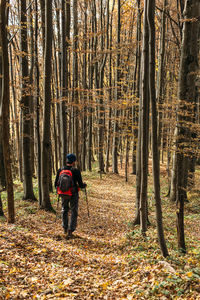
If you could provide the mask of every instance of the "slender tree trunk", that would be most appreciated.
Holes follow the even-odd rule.
[[[128,182],[128,178],[129,164],[129,155],[130,145],[129,132],[131,131],[129,127],[128,126],[128,131],[126,135],[125,142],[126,140],[126,152],[125,167],[125,178],[126,182]],[[127,118],[129,121],[130,117],[130,111],[128,108],[127,114]]]
[[[22,142],[23,174],[23,178],[24,194],[23,199],[28,200],[35,201],[36,199],[34,195],[33,189],[32,176],[31,151],[31,136],[30,105],[29,89],[29,85],[28,56],[27,29],[27,13],[26,0],[21,1],[21,50],[23,53],[21,59],[22,84],[21,93],[21,99],[22,121]]]
[[[78,64],[78,55],[77,51],[78,47],[78,17],[77,4],[77,0],[73,0],[73,101],[75,105],[74,104],[73,111],[73,136],[74,140],[72,144],[73,148],[73,153],[74,151],[78,159],[79,167],[81,166],[81,162],[80,160],[81,158],[79,149],[80,141],[79,111],[78,105],[79,101],[78,96],[78,71],[79,73]]]
[[[102,55],[102,62],[100,63],[99,78],[100,91],[99,110],[99,146],[98,144],[99,152],[99,171],[104,174],[104,143],[105,127],[104,120],[105,116],[104,99],[104,90],[103,92],[104,84],[104,71],[107,57],[107,53]],[[100,13],[101,17],[100,18],[102,35],[101,36],[101,50],[103,54],[104,47],[104,38],[103,33],[104,29],[103,24],[103,1],[101,0],[101,9]],[[108,50],[109,43],[108,34],[109,14],[109,2],[108,0],[107,7],[107,31],[106,29],[107,37],[107,42],[106,47]]]
[[[106,172],[110,171],[109,170],[110,164],[109,160],[110,158],[110,151],[112,138],[111,133],[111,125],[112,109],[111,105],[112,97],[112,50],[112,31],[113,17],[113,13],[115,2],[114,0],[113,2],[112,11],[110,23],[110,37],[108,32],[107,40],[108,38],[109,40],[109,48],[110,52],[109,59],[109,97],[108,101],[109,109],[108,119],[107,138],[107,143],[106,162]],[[110,3],[108,0],[108,5],[110,5]]]
[[[3,217],[4,216],[3,207],[1,196],[1,191],[0,194],[0,216]]]
[[[3,142],[2,137],[3,139],[2,130],[2,117],[0,117],[0,189],[6,187],[5,170],[4,165],[3,146]],[[2,81],[3,75],[3,59],[2,50],[0,50],[1,51],[0,54],[0,101],[2,101],[2,92],[3,84],[2,86],[3,80]],[[0,216],[4,216],[3,207],[1,196],[1,190],[0,192]],[[1,29],[0,30],[0,49],[2,49],[1,46],[2,46]],[[2,24],[1,19],[0,17],[0,26]],[[1,104],[2,105],[2,102],[0,102]],[[2,108],[2,106],[0,107]]]
[[[10,140],[10,127],[9,129],[10,121],[9,106],[10,102],[9,79],[9,66],[8,51],[7,28],[8,21],[7,18],[7,5],[9,2],[5,0],[2,0],[0,8],[0,43],[2,47],[2,66],[3,64],[2,72],[3,76],[2,85],[2,94],[0,100],[0,117],[2,117],[2,121],[3,143],[3,153],[5,170],[6,184],[7,195],[8,209],[8,223],[14,223],[15,221],[14,197],[13,184],[11,165]]]
[[[149,36],[148,32],[147,13],[147,6],[148,0],[145,0],[144,9],[144,17],[143,26],[144,30],[143,37],[143,48],[142,53],[143,51],[142,62],[142,75],[141,102],[141,106],[142,106],[140,127],[139,129],[141,132],[141,150],[140,148],[141,154],[141,166],[140,199],[140,221],[141,231],[144,236],[146,234],[147,226],[147,196],[148,174],[148,143],[149,129],[148,131],[149,125],[149,79],[148,75],[149,71],[149,64],[148,59],[149,55],[148,50],[148,44]]]
[[[104,101],[103,96],[104,98],[103,91],[103,87],[104,67],[103,69],[100,65],[99,70],[99,103],[98,122],[98,156],[99,168],[99,172],[102,173],[104,172],[104,160],[103,156],[104,138],[104,124],[103,126],[104,120],[104,108],[103,103]],[[100,2],[100,29],[102,33],[101,36],[101,50],[102,52],[104,47],[103,34],[103,18],[102,14],[103,8],[103,4],[102,0]]]
[[[117,34],[117,51],[116,74],[116,85],[115,98],[116,104],[120,97],[121,96],[120,89],[121,88],[120,81],[120,46],[121,26],[121,2],[122,1],[118,0],[118,15]],[[117,108],[116,107],[115,112],[114,128],[113,137],[113,142],[112,165],[112,169],[113,173],[118,173],[118,154],[119,134],[119,120],[118,122],[119,114],[119,109]]]
[[[42,31],[42,39],[43,53],[44,55],[45,45],[45,0],[40,0],[41,17],[42,25],[41,23]]]
[[[42,202],[41,187],[41,146],[40,127],[40,100],[39,102],[40,90],[39,82],[40,74],[39,70],[38,53],[38,44],[37,46],[38,40],[38,0],[35,0],[35,8],[36,12],[35,17],[35,50],[35,67],[36,95],[35,99],[36,113],[36,128],[37,148],[37,172],[38,188],[39,206],[41,207]]]
[[[138,100],[140,96],[140,80],[141,74],[140,76],[141,68],[141,15],[140,0],[137,0],[137,28],[136,37],[137,41],[136,56],[136,60],[134,74],[134,84],[133,88],[134,94],[136,97],[134,105],[132,109],[133,127],[133,133],[134,137],[133,138],[132,167],[132,174],[136,174],[137,170],[137,164],[136,159],[137,153],[138,133],[138,127],[139,123],[138,118],[139,113],[138,104]]]
[[[56,92],[56,98],[59,99],[61,92],[60,94],[61,86],[61,68],[62,70],[61,63],[61,51],[56,51],[57,48],[60,49],[61,42],[60,23],[60,16],[59,9],[57,6],[57,0],[55,0],[56,16],[57,34],[54,33],[53,39],[54,43],[54,56],[55,72]],[[57,149],[59,160],[59,165],[62,165],[62,156],[61,151],[62,147],[61,138],[61,125],[62,127],[60,116],[60,103],[56,103],[56,113],[57,133]],[[56,37],[57,35],[57,39],[56,41]]]
[[[66,112],[67,82],[67,53],[66,32],[66,1],[62,0],[62,51],[62,56],[61,83],[61,97],[60,110],[61,130],[61,140],[62,148],[61,146],[62,152],[62,165],[64,166],[66,162],[67,148],[68,147],[67,142],[67,119]]]
[[[92,92],[94,81],[94,66],[93,62],[94,54],[94,43],[95,23],[95,6],[93,5],[94,3],[93,2],[91,3],[92,7],[91,6],[92,14],[92,18],[91,22],[92,32],[93,34],[91,40],[91,51],[89,63],[89,76],[88,74],[89,80],[89,107],[88,112],[89,110],[88,123],[88,167],[89,171],[92,171],[92,158],[93,154],[92,147],[92,143],[93,125],[92,127],[93,121],[93,110],[92,103],[93,99]]]
[[[3,147],[3,140],[2,125],[2,121],[0,118],[0,126],[1,124],[0,129],[0,187],[4,188],[5,187],[6,187],[5,169],[4,164]],[[2,97],[2,91],[0,91],[0,97]],[[2,70],[0,67],[1,71],[0,69],[0,74],[2,74]],[[2,86],[2,84],[0,81],[0,85]],[[0,55],[0,60],[1,58],[1,53]]]
[[[83,97],[83,108],[82,127],[82,160],[81,158],[82,164],[82,170],[85,171],[86,169],[86,144],[87,128],[86,124],[87,120],[87,114],[86,116],[87,109],[86,111],[87,95],[87,29],[87,23],[88,5],[86,0],[84,2],[84,36],[83,34],[84,40],[84,44],[83,65],[83,90],[84,88]]]
[[[34,98],[31,90],[32,90],[33,85],[34,59],[34,39],[33,20],[33,13],[32,4],[29,3],[29,11],[30,9],[29,18],[29,27],[30,35],[30,53],[31,57],[30,62],[29,82],[30,90],[30,100],[29,98],[30,104],[30,156],[32,173],[32,177],[35,176],[34,163],[34,156],[35,158],[34,149]]]
[[[176,185],[177,179],[177,151],[174,151],[172,159],[172,168],[171,175],[170,192],[170,200],[173,202],[177,201],[176,200],[176,189],[177,183]],[[177,135],[177,133],[175,133],[175,138]],[[177,131],[177,127],[176,130],[174,131]]]
[[[43,131],[42,144],[41,167],[41,179],[42,195],[41,208],[48,210],[52,210],[53,209],[51,205],[49,191],[49,184],[50,180],[49,176],[50,166],[50,153],[51,149],[50,130],[51,103],[51,75],[52,67],[51,69],[52,47],[52,1],[45,0],[45,22],[46,26],[45,37],[45,56],[44,54],[45,61],[45,65],[44,88],[44,108]]]
[[[22,153],[20,145],[20,141],[19,132],[20,131],[19,126],[19,121],[17,109],[17,104],[15,84],[16,80],[16,71],[14,74],[14,67],[13,69],[14,62],[12,58],[12,47],[11,44],[9,49],[10,51],[10,74],[12,90],[13,101],[14,113],[16,121],[16,125],[15,123],[16,129],[16,140],[17,156],[19,168],[19,177],[22,182]]]
[[[4,164],[3,147],[3,137],[2,124],[2,116],[0,116],[0,188],[5,188],[6,186],[5,169]],[[3,54],[1,48],[2,50],[2,39],[0,34],[0,102],[1,105],[0,110],[1,108],[0,114],[2,114],[2,108],[3,90]]]
[[[179,105],[177,126],[178,130],[177,145],[177,182],[176,195],[177,217],[177,224],[178,246],[181,251],[186,252],[185,238],[184,233],[184,204],[187,187],[187,179],[188,165],[187,163],[188,159],[186,155],[190,154],[191,132],[190,124],[193,119],[193,113],[192,108],[194,104],[195,94],[195,83],[198,67],[198,36],[199,28],[200,2],[197,0],[186,0],[185,3],[184,13],[183,34],[181,52],[181,58],[179,78],[178,97],[179,101]],[[187,116],[185,113],[187,110]]]
[[[162,17],[161,22],[161,29],[160,40],[159,59],[158,73],[157,86],[157,96],[159,107],[159,113],[158,132],[158,139],[159,155],[160,155],[161,144],[163,121],[162,123],[163,114],[162,110],[164,97],[164,86],[165,70],[164,65],[165,67],[164,61],[165,63],[165,45],[166,17],[166,11],[168,3],[168,0],[164,0],[163,5]]]
[[[138,123],[139,127],[138,134],[137,148],[136,163],[136,193],[135,212],[135,216],[133,221],[133,225],[137,225],[140,224],[140,200],[141,182],[142,171],[141,160],[141,120],[142,104],[141,99],[140,97],[139,108],[139,119]]]
[[[155,78],[155,0],[148,0],[148,10],[147,17],[148,15],[149,33],[149,87],[150,93],[151,109],[152,133],[152,143],[153,165],[153,170],[154,190],[154,194],[156,206],[156,216],[157,226],[158,238],[161,250],[164,257],[169,256],[164,236],[163,224],[162,219],[162,211],[160,193],[160,177],[159,154],[158,144],[157,129],[157,114],[156,101]]]

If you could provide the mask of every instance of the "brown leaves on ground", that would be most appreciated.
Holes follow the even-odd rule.
[[[84,192],[80,193],[78,228],[73,239],[67,240],[63,234],[60,215],[56,219],[55,215],[38,209],[36,203],[27,203],[20,200],[16,201],[17,220],[15,225],[8,225],[3,218],[0,224],[0,299],[198,299],[200,291],[200,265],[198,259],[200,258],[199,239],[190,239],[189,253],[183,257],[177,254],[175,229],[173,217],[166,224],[166,238],[168,242],[169,250],[172,254],[168,260],[164,260],[161,256],[157,240],[154,216],[154,206],[150,207],[150,214],[152,218],[152,224],[148,231],[148,235],[146,239],[141,238],[138,227],[131,229],[128,224],[134,217],[134,203],[135,199],[134,176],[130,177],[130,182],[126,184],[123,177],[119,175],[104,175],[101,180],[96,176],[89,174],[83,174],[88,184],[88,196],[90,212],[90,220],[88,216]],[[200,222],[199,215],[194,221],[188,220],[188,231],[196,222]],[[166,205],[165,221],[169,219],[169,215],[173,211],[166,210],[170,205]],[[52,200],[56,209],[56,196],[52,194]]]

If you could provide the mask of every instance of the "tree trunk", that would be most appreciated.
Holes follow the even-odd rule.
[[[28,200],[35,201],[36,199],[34,195],[33,189],[32,176],[31,151],[31,126],[30,115],[31,113],[30,108],[29,85],[28,57],[28,53],[27,30],[27,15],[26,0],[21,0],[21,50],[23,53],[21,59],[22,86],[21,91],[21,99],[22,121],[22,147],[23,169],[23,178],[24,194],[23,199]]]
[[[155,0],[148,0],[148,11],[147,16],[148,14],[149,34],[149,84],[151,107],[151,112],[152,118],[151,116],[152,126],[152,143],[153,165],[153,172],[154,190],[154,194],[156,206],[156,214],[157,228],[158,238],[161,250],[164,257],[169,256],[164,236],[162,216],[162,211],[160,193],[160,179],[159,156],[158,140],[157,133],[157,113],[156,102],[155,79]]]
[[[199,26],[200,4],[199,0],[186,0],[185,4],[184,13],[183,34],[181,52],[181,56],[178,91],[179,106],[177,120],[178,135],[177,138],[177,180],[176,195],[177,217],[177,226],[178,246],[181,251],[186,252],[185,238],[184,233],[184,204],[187,187],[187,175],[188,170],[187,157],[190,153],[191,135],[191,131],[190,124],[193,120],[193,110],[195,95],[195,83],[198,67],[198,36]]]
[[[3,77],[2,84],[2,94],[0,98],[0,117],[2,117],[2,129],[3,153],[5,170],[6,184],[7,195],[8,209],[8,223],[14,223],[15,221],[14,197],[13,184],[11,165],[10,140],[10,127],[9,129],[10,121],[9,106],[10,102],[9,79],[9,66],[8,51],[7,28],[8,21],[7,18],[7,8],[8,1],[2,0],[0,8],[0,43],[2,47],[2,67],[3,65],[2,72]]]
[[[61,97],[60,110],[61,130],[61,136],[62,162],[62,166],[64,166],[66,162],[67,148],[68,147],[67,142],[67,117],[66,113],[67,89],[67,45],[66,39],[67,39],[66,31],[67,33],[66,22],[66,5],[67,5],[65,0],[62,0],[62,62],[61,67],[62,65],[61,74]]]
[[[19,168],[19,177],[21,182],[23,181],[22,166],[22,153],[20,143],[20,139],[19,132],[20,134],[19,122],[19,118],[16,118],[17,115],[18,117],[17,106],[16,91],[15,87],[16,77],[16,72],[14,73],[15,66],[12,57],[12,47],[10,44],[10,75],[12,90],[13,101],[14,113],[16,121],[16,140],[17,156]]]
[[[120,90],[121,87],[120,82],[120,46],[121,26],[121,2],[122,1],[118,0],[118,18],[117,23],[117,50],[116,75],[116,83],[115,100],[116,104],[120,98],[121,95]],[[115,110],[113,138],[113,144],[112,163],[112,169],[113,173],[118,173],[118,154],[119,134],[119,119],[118,121],[119,115],[119,110],[117,107]]]
[[[88,112],[89,110],[88,123],[88,158],[87,162],[89,171],[92,171],[92,158],[93,154],[92,147],[92,143],[93,125],[92,127],[93,121],[93,109],[92,105],[93,97],[91,92],[93,88],[94,82],[94,64],[93,64],[95,44],[94,43],[95,23],[96,14],[95,16],[96,11],[95,8],[93,1],[91,4],[92,8],[91,7],[92,13],[92,18],[91,23],[92,23],[91,27],[93,35],[92,36],[90,46],[91,54],[88,56],[90,57],[89,62],[89,68],[88,72],[89,82],[89,105]]]
[[[41,23],[42,31],[42,41],[43,49],[43,53],[44,55],[45,45],[45,0],[40,0],[41,17],[42,25]]]
[[[41,208],[48,210],[52,210],[53,209],[51,205],[49,191],[49,184],[50,180],[49,176],[50,166],[50,153],[51,149],[50,130],[51,105],[51,75],[52,67],[51,69],[52,47],[52,1],[45,0],[45,21],[46,25],[45,38],[45,53],[44,57],[45,61],[44,92],[44,108],[43,131],[42,144],[41,167],[41,177],[42,195]]]
[[[133,225],[139,225],[140,223],[140,200],[141,182],[142,171],[141,160],[141,120],[142,104],[141,99],[140,97],[139,108],[139,119],[138,126],[139,124],[138,137],[137,146],[136,165],[136,192],[135,211],[135,216],[133,221]]]
[[[104,108],[103,103],[104,101],[103,96],[104,98],[103,91],[103,84],[104,68],[101,68],[101,65],[99,68],[99,103],[98,122],[98,156],[99,168],[99,172],[102,173],[104,172],[104,160],[103,156],[104,136]],[[102,52],[104,47],[103,34],[103,18],[102,14],[103,6],[102,0],[100,2],[100,18],[101,42],[101,50]]]
[[[35,168],[34,161],[35,156],[34,151],[34,98],[32,93],[30,90],[30,99],[29,97],[30,105],[30,156],[32,173],[32,177],[36,176],[35,175],[35,173],[34,166]],[[31,57],[30,61],[29,84],[30,88],[28,89],[32,89],[33,83],[33,79],[34,73],[33,75],[34,67],[34,38],[33,19],[33,12],[32,5],[29,5],[29,9],[30,11],[29,15],[29,19],[30,43],[30,53]]]
[[[0,216],[3,217],[4,216],[3,207],[1,196],[1,191],[0,194]]]
[[[178,152],[174,151],[172,159],[172,168],[171,175],[170,192],[170,200],[173,202],[177,201],[176,200],[176,189],[177,183],[176,185],[177,179],[177,153]],[[177,135],[178,134],[175,134],[175,138]],[[176,129],[177,131],[177,128]]]
[[[86,107],[87,99],[87,29],[87,23],[88,5],[86,0],[84,2],[84,32],[83,36],[84,40],[84,44],[83,65],[83,105],[82,127],[82,157],[81,162],[82,160],[82,170],[85,171],[86,169],[86,144],[87,128],[86,124],[87,120],[87,111]]]
[[[148,50],[148,42],[149,36],[148,32],[147,13],[147,0],[145,0],[144,15],[143,28],[144,26],[143,41],[143,47],[142,54],[143,52],[142,61],[142,77],[141,100],[141,104],[142,106],[140,127],[139,129],[141,132],[141,171],[140,194],[140,219],[141,231],[144,236],[146,234],[147,226],[147,196],[148,174],[148,154],[149,122],[149,79],[148,75],[149,71],[149,64],[148,59],[149,55]]]
[[[138,119],[139,111],[138,106],[139,102],[138,100],[140,96],[140,80],[141,74],[140,76],[141,68],[141,14],[142,16],[140,5],[140,0],[137,0],[137,30],[136,35],[137,43],[136,54],[136,58],[134,74],[133,91],[135,96],[136,96],[134,105],[132,108],[133,128],[133,135],[132,164],[132,174],[136,175],[137,169],[137,158],[136,160],[137,154],[138,133],[139,117]]]
[[[168,0],[163,0],[163,7],[161,23],[160,43],[159,56],[158,76],[157,83],[157,99],[159,107],[158,108],[159,112],[158,127],[158,138],[159,156],[160,156],[161,144],[163,121],[162,123],[163,114],[162,110],[163,110],[164,90],[164,86],[165,70],[164,65],[165,67],[164,61],[165,63],[165,44],[166,18],[166,9],[168,4]]]
[[[56,34],[54,33],[53,41],[54,43],[54,65],[55,71],[56,95],[56,99],[59,99],[61,92],[60,94],[61,86],[61,68],[62,70],[61,61],[61,51],[58,51],[57,48],[60,49],[61,42],[60,23],[60,15],[59,10],[57,6],[57,0],[54,1],[55,4],[56,12],[56,20],[57,30],[56,28],[57,33]],[[61,115],[60,110],[60,103],[56,103],[56,113],[57,133],[57,149],[59,160],[59,165],[62,165],[62,156],[61,151],[62,147],[61,138],[61,125],[62,127],[60,116]],[[56,41],[56,37],[57,35],[57,39]],[[67,6],[69,5],[68,3]]]
[[[38,188],[39,206],[41,207],[42,202],[41,187],[41,146],[40,127],[40,103],[39,99],[40,93],[40,87],[39,82],[40,74],[39,70],[38,53],[38,45],[37,47],[38,39],[38,0],[35,0],[35,8],[36,12],[35,17],[35,70],[36,94],[35,100],[36,112],[36,128],[37,148],[37,174]]]
[[[2,118],[0,118],[0,189],[6,187],[6,183],[5,172],[4,164],[3,147],[3,142],[2,137],[3,139],[2,132]],[[2,99],[2,85],[3,79],[2,81],[3,63],[3,59],[2,52],[1,50],[0,57],[0,99]],[[0,216],[4,216],[3,207],[1,196],[1,191],[0,193]],[[2,45],[1,30],[0,31],[0,46]]]
[[[79,101],[78,96],[78,71],[79,73],[78,64],[78,55],[77,51],[78,47],[78,17],[77,0],[73,0],[73,100],[74,104],[73,109],[73,114],[72,118],[73,126],[73,136],[72,151],[76,154],[79,166],[80,168],[81,164],[79,163],[81,163],[80,159],[81,159],[79,148],[80,142],[80,137],[79,132],[80,134],[79,117],[79,110],[78,105]]]

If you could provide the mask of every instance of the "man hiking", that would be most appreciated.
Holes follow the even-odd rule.
[[[81,173],[76,167],[75,169],[76,156],[73,154],[68,154],[66,158],[66,166],[58,170],[55,181],[55,187],[57,190],[57,192],[61,198],[62,204],[62,224],[64,231],[68,238],[72,237],[72,234],[75,230],[77,225],[78,209],[78,204],[79,196],[78,192],[80,188],[84,188],[87,186],[86,183],[83,183]],[[69,222],[68,218],[68,213],[71,208],[71,218]]]

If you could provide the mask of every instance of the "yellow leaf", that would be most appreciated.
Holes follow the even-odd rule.
[[[12,274],[12,273],[16,273],[17,271],[16,267],[15,267],[11,269],[9,273]]]
[[[189,272],[185,274],[189,277],[192,277],[193,276],[193,272]]]
[[[106,290],[109,284],[109,282],[106,282],[102,284],[101,287],[105,290]]]

